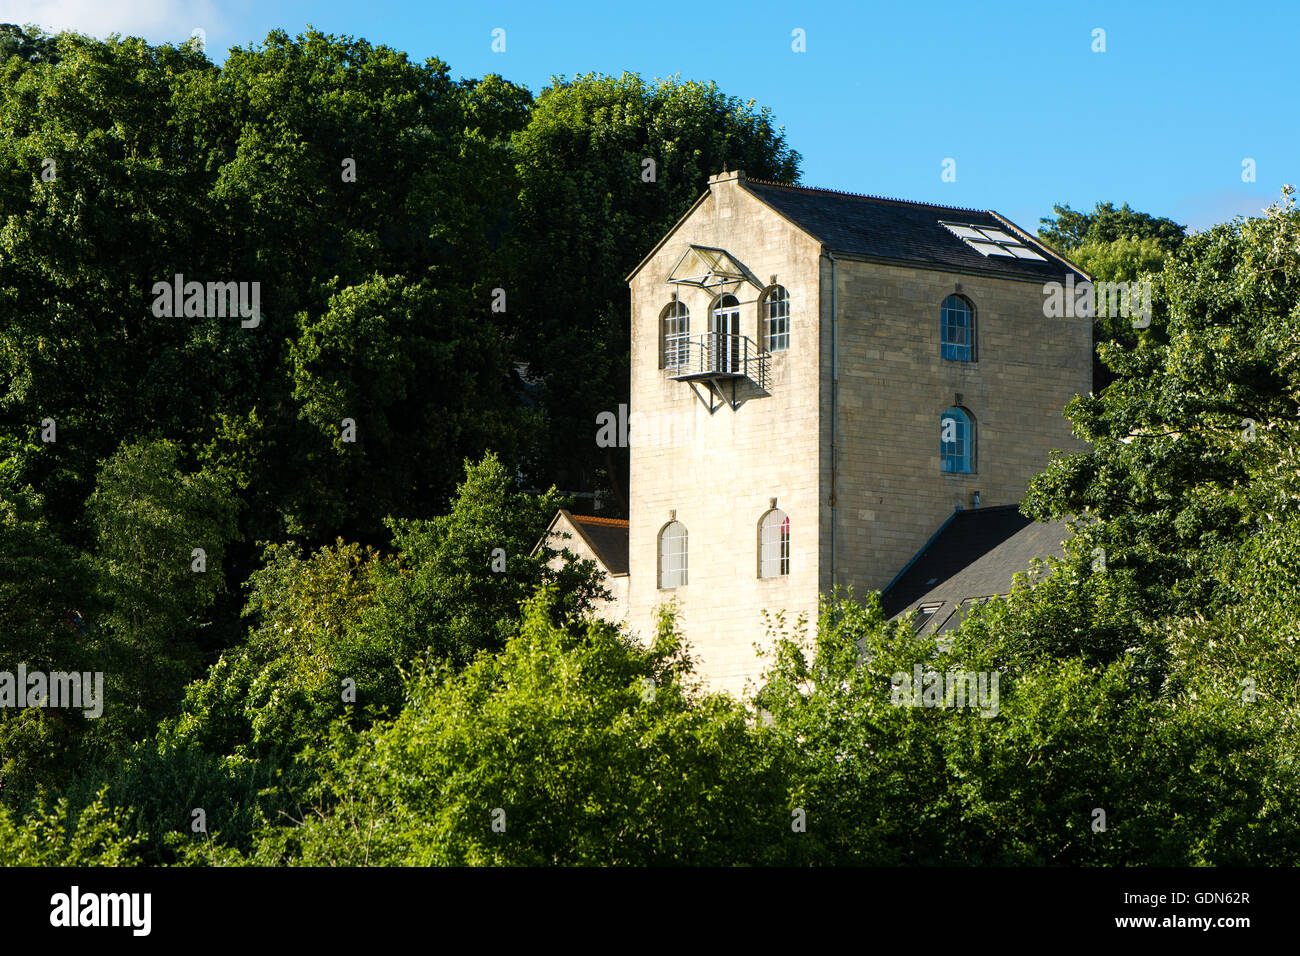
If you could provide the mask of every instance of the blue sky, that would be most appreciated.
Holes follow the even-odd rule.
[[[996,210],[1032,230],[1057,201],[1082,209],[1106,199],[1202,228],[1237,214],[1255,214],[1279,196],[1281,184],[1300,180],[1300,125],[1295,122],[1295,47],[1300,5],[1292,2],[1065,3],[1053,2],[800,3],[440,2],[250,0],[0,0],[0,21],[33,22],[103,36],[114,30],[160,42],[181,42],[197,27],[205,30],[210,55],[220,62],[227,47],[260,42],[273,27],[297,34],[309,26],[403,49],[418,61],[436,55],[459,77],[496,72],[537,92],[554,76],[594,71],[715,80],[723,91],[768,106],[803,159],[804,184]],[[505,29],[506,52],[491,51],[494,28]],[[955,159],[956,182],[941,181],[943,160]],[[804,30],[806,53],[791,50],[794,29]],[[1242,182],[1244,159],[1255,161],[1256,182]],[[1105,52],[1093,52],[1095,29],[1105,30]]]

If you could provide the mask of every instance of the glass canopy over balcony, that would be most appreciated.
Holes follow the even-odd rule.
[[[723,401],[735,410],[746,397],[767,392],[770,356],[751,338],[742,334],[742,306],[736,295],[746,284],[761,292],[763,285],[752,272],[722,248],[690,245],[665,280],[677,289],[684,285],[699,288],[713,297],[709,318],[709,331],[704,333],[674,332],[663,337],[664,366],[670,379],[689,383],[712,413]],[[707,398],[697,389],[697,383],[707,387]],[[674,294],[674,302],[679,300],[679,292]]]

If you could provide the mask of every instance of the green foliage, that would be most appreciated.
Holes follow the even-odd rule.
[[[254,837],[266,824],[292,805],[284,796],[307,784],[303,773],[276,760],[219,756],[185,740],[166,724],[155,739],[138,743],[108,775],[102,798],[119,809],[122,831],[133,835],[137,842],[133,851],[143,865],[168,865],[212,852],[248,852],[254,845]],[[195,809],[203,809],[205,831],[195,832]]]
[[[382,568],[374,609],[365,616],[361,628],[376,640],[411,649],[426,649],[462,664],[482,649],[497,650],[517,625],[520,605],[541,585],[557,586],[556,614],[561,618],[579,615],[590,609],[593,601],[609,595],[597,578],[596,565],[539,545],[538,538],[565,499],[553,489],[537,497],[513,491],[514,481],[496,455],[487,455],[479,464],[465,463],[465,475],[448,515],[428,520],[395,520],[390,523],[398,561]]]
[[[136,830],[147,835],[150,859],[218,862],[228,851],[249,852],[254,830],[296,802],[318,769],[305,757],[328,738],[336,721],[357,733],[377,719],[394,720],[403,711],[405,675],[419,661],[462,666],[481,648],[499,649],[519,625],[521,602],[544,584],[561,590],[550,606],[556,621],[574,619],[603,593],[590,562],[576,562],[545,548],[531,554],[537,535],[562,501],[554,491],[536,498],[513,491],[511,478],[495,455],[466,465],[466,476],[448,515],[428,521],[393,522],[396,553],[389,557],[343,540],[304,556],[296,546],[268,545],[261,568],[251,576],[245,615],[256,623],[246,643],[223,654],[186,692],[180,716],[163,724],[155,740],[135,748],[114,780],[111,797],[129,810]],[[186,814],[193,805],[206,808],[214,830],[207,841],[191,839]],[[492,549],[500,547],[505,569],[493,571]]]
[[[1077,515],[1093,519],[1083,531],[1088,550],[1103,548],[1110,568],[1127,570],[1149,614],[1186,613],[1223,604],[1224,593],[1216,565],[1259,526],[1256,503],[1269,485],[1255,482],[1252,475],[1269,467],[1274,441],[1254,441],[1252,435],[1296,422],[1300,364],[1296,330],[1300,297],[1300,258],[1296,254],[1300,215],[1287,201],[1262,218],[1226,224],[1189,238],[1156,280],[1154,329],[1132,351],[1115,344],[1103,346],[1103,357],[1121,377],[1098,395],[1076,397],[1066,409],[1078,435],[1092,444],[1089,452],[1058,457],[1032,482],[1026,506],[1038,517]]]
[[[21,660],[34,669],[70,668],[85,658],[86,644],[80,637],[77,615],[83,623],[92,610],[91,570],[82,556],[61,542],[49,527],[42,498],[30,487],[17,489],[0,482],[0,533],[4,537],[0,554],[0,632],[6,637],[0,648],[0,669],[10,669]]]
[[[1067,409],[1089,451],[1055,458],[1029,489],[1027,512],[1077,522],[1065,559],[1029,570],[1009,596],[974,611],[939,644],[883,617],[878,599],[827,598],[812,654],[787,637],[752,708],[700,690],[670,610],[648,648],[589,616],[604,591],[593,564],[537,544],[563,496],[520,492],[520,484],[625,489],[625,459],[578,439],[627,392],[629,320],[624,277],[726,166],[777,183],[797,181],[800,161],[767,111],[698,82],[590,75],[556,80],[537,97],[498,76],[452,81],[448,67],[348,37],[274,32],[217,67],[196,49],[0,27],[0,669],[105,671],[104,717],[42,707],[0,710],[0,865],[241,864],[833,864],[1294,865],[1300,858],[1300,656],[1300,216],[1288,191],[1270,213],[1187,237],[1179,224],[1104,202],[1087,214],[1060,205],[1039,232],[1099,281],[1155,281],[1155,323],[1148,331],[1099,320],[1107,379]],[[260,282],[262,324],[251,330],[226,317],[157,318],[150,289],[180,272],[188,279]],[[899,706],[893,686],[916,668],[998,674],[997,710]],[[191,831],[192,809],[204,808],[210,833]]]
[[[350,710],[343,698],[344,679],[355,681],[358,701],[393,698],[387,688],[397,681],[401,652],[387,654],[356,639],[352,627],[372,598],[376,553],[340,542],[304,558],[291,546],[268,546],[265,566],[253,575],[246,614],[257,616],[259,623],[244,645],[224,653],[201,680],[189,686],[174,735],[180,743],[197,745],[210,754],[252,757],[294,753],[324,730],[331,720]]]
[[[33,28],[30,33],[24,28],[12,23],[0,23],[0,65],[12,57],[26,63],[57,63],[59,59],[57,38],[46,35],[43,31]]]
[[[332,527],[357,526],[356,504],[362,498],[376,525],[360,530],[376,537],[384,514],[430,512],[450,495],[453,480],[442,464],[476,448],[514,449],[520,444],[502,372],[505,360],[499,337],[461,291],[443,295],[422,285],[377,276],[332,296],[328,311],[317,320],[300,317],[301,334],[290,351],[300,415],[330,441],[330,449],[311,458],[341,477],[338,484],[318,490],[316,508]],[[356,434],[345,444],[342,425],[345,418],[352,421]]]
[[[1296,772],[1279,722],[1293,729],[1296,711],[1245,703],[1221,685],[1211,699],[1151,692],[1141,654],[1125,653],[1103,664],[1068,652],[1034,653],[1015,638],[1069,612],[1061,602],[1078,584],[1067,576],[1065,585],[1044,584],[974,613],[943,647],[912,634],[907,622],[885,623],[874,597],[863,605],[836,598],[824,602],[812,664],[795,644],[786,642],[759,702],[773,713],[776,732],[792,756],[791,803],[807,809],[807,855],[826,862],[871,864],[1020,865],[1293,865],[1300,854]],[[903,706],[893,687],[919,665],[925,671],[998,673],[997,707]],[[999,635],[1017,652],[1009,660]]]
[[[552,592],[542,591],[500,654],[483,654],[461,672],[434,665],[413,678],[407,705],[392,726],[376,728],[358,741],[341,732],[320,758],[326,762],[322,786],[296,828],[268,831],[257,860],[323,865],[403,864],[408,865],[630,865],[764,862],[790,831],[780,769],[768,761],[742,707],[723,696],[695,696],[682,681],[689,667],[678,637],[666,626],[651,649],[643,649],[604,624],[556,627]]]
[[[0,805],[0,866],[66,867],[79,866],[121,866],[133,863],[132,854],[136,839],[125,829],[123,816],[104,805],[102,792],[97,799],[79,813],[73,813],[66,800],[61,800],[53,807],[34,809],[27,817],[19,817]]]
[[[96,623],[98,608],[91,567],[84,557],[62,543],[49,527],[42,499],[31,488],[13,489],[0,475],[0,636],[0,671],[14,673],[20,663],[32,671],[104,671],[104,644]],[[0,709],[0,780],[5,780],[4,799],[11,802],[31,797],[41,785],[52,787],[69,784],[79,766],[84,738],[92,723],[78,713],[53,709]]]
[[[457,84],[437,59],[417,66],[396,50],[311,31],[295,40],[276,30],[261,47],[233,50],[220,70],[194,49],[62,35],[60,64],[10,62],[0,79],[0,417],[8,438],[21,439],[18,477],[48,498],[61,535],[72,540],[84,531],[77,517],[98,464],[124,443],[164,438],[191,450],[213,443],[230,424],[258,419],[258,435],[241,450],[247,503],[241,561],[252,557],[251,541],[295,534],[321,545],[340,534],[378,543],[384,516],[411,491],[417,515],[444,505],[457,477],[457,461],[493,447],[512,461],[532,440],[488,294],[503,282],[497,258],[516,192],[508,136],[522,124],[529,96],[499,78]],[[259,283],[261,324],[252,330],[227,317],[154,317],[152,285],[178,274],[189,280]],[[419,368],[393,366],[383,404],[368,401],[363,379],[390,348],[412,349]],[[362,454],[343,455],[333,444],[342,416],[358,420]],[[31,440],[47,416],[60,428],[57,443]],[[355,162],[356,182],[344,181],[344,160]]]
[[[193,151],[176,128],[173,104],[190,74],[208,72],[212,65],[193,50],[149,46],[137,38],[103,43],[72,34],[58,36],[59,63],[9,61],[0,72],[0,316],[0,416],[10,437],[34,437],[43,418],[56,421],[58,441],[27,444],[20,453],[20,476],[47,497],[55,525],[66,535],[73,532],[99,461],[113,453],[124,438],[180,430],[210,375],[239,372],[238,347],[223,356],[212,325],[154,320],[148,313],[147,284],[174,272],[176,263],[201,272],[199,249],[209,247],[209,208],[194,180]]]
[[[1099,202],[1092,213],[1075,211],[1068,205],[1054,204],[1055,217],[1045,217],[1040,220],[1039,238],[1068,254],[1087,246],[1101,247],[1124,240],[1153,240],[1158,248],[1167,254],[1176,251],[1185,237],[1185,228],[1166,218],[1159,218],[1132,210],[1127,203],[1117,209],[1112,202]]]
[[[1145,274],[1160,271],[1168,252],[1159,239],[1153,237],[1139,238],[1122,237],[1111,242],[1088,241],[1074,248],[1070,254],[1072,261],[1097,281],[1124,282],[1137,280]]]
[[[1177,251],[1185,237],[1185,228],[1169,220],[1134,211],[1126,204],[1117,210],[1112,203],[1098,203],[1093,213],[1076,212],[1067,205],[1054,205],[1056,216],[1041,219],[1039,238],[1064,253],[1096,282],[1135,282],[1160,271],[1167,257]],[[1128,316],[1107,315],[1099,308],[1093,323],[1094,350],[1101,343],[1114,342],[1131,349],[1139,339]],[[1099,392],[1114,380],[1115,375],[1098,354],[1093,355],[1093,392]]]
[[[207,612],[225,587],[222,565],[225,548],[235,534],[236,499],[221,475],[182,470],[181,449],[172,441],[126,444],[101,469],[95,491],[87,503],[87,513],[94,530],[96,545],[93,561],[99,593],[106,604],[100,622],[110,636],[109,692],[113,702],[108,721],[127,721],[131,733],[147,732],[158,715],[174,709],[182,686],[200,669],[200,640]]]

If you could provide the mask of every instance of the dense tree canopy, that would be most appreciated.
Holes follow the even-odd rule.
[[[104,715],[41,707],[0,707],[0,864],[1280,864],[1300,861],[1300,655],[1300,451],[1300,216],[1288,192],[1268,214],[1187,236],[1178,224],[1107,203],[1086,214],[1059,205],[1040,233],[1100,280],[1154,283],[1151,328],[1099,326],[1108,379],[1066,409],[1088,451],[1054,458],[1028,490],[1026,513],[1076,524],[1065,559],[1027,570],[1010,596],[972,612],[941,644],[883,616],[877,596],[828,595],[806,648],[801,623],[774,622],[779,651],[752,700],[709,694],[697,683],[671,608],[644,641],[591,615],[605,588],[593,564],[538,542],[567,490],[626,491],[625,462],[594,446],[594,415],[626,399],[629,318],[625,275],[723,167],[793,183],[801,162],[768,111],[695,81],[583,75],[532,93],[498,76],[453,80],[447,65],[346,37],[275,32],[214,66],[198,49],[0,28],[0,667],[104,673]],[[974,707],[902,697],[901,678],[918,672],[983,674]],[[208,309],[207,282],[247,286],[234,311]]]

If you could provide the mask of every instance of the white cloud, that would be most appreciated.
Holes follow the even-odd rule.
[[[50,32],[71,30],[102,39],[115,32],[125,36],[141,36],[152,43],[183,42],[198,27],[207,32],[209,49],[220,24],[213,0],[24,0],[20,2],[0,0],[0,22],[12,22],[20,25],[35,24]]]

